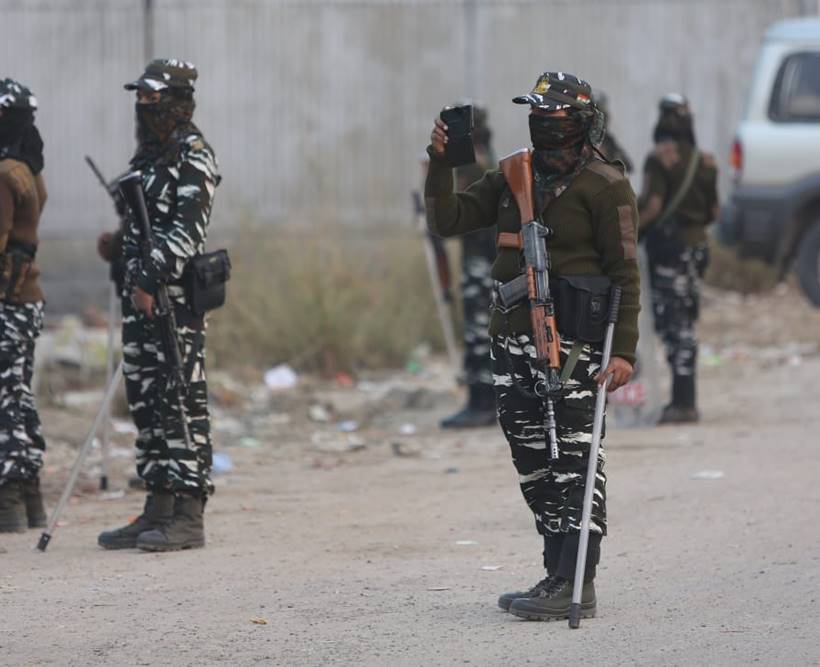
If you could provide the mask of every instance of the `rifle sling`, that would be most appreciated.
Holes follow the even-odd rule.
[[[660,227],[670,219],[675,213],[692,186],[700,160],[700,152],[694,146],[692,152],[682,183],[659,217],[653,225]]]
[[[574,341],[568,356],[561,371],[560,380],[562,384],[568,380],[572,374],[580,358],[584,344],[579,340]]]

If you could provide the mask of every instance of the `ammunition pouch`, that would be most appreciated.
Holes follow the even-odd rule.
[[[199,255],[190,260],[183,276],[183,281],[187,303],[194,314],[201,315],[224,305],[226,296],[226,284],[230,278],[231,264],[227,250],[219,250]]]
[[[611,286],[611,280],[608,276],[590,275],[567,275],[550,280],[550,290],[555,306],[557,328],[560,335],[565,338],[586,343],[601,343],[604,339],[606,330]],[[494,307],[504,313],[508,312],[527,300],[528,296],[526,275],[522,274],[508,283],[496,283],[494,291]]]
[[[559,334],[566,338],[587,343],[602,343],[606,332],[610,293],[612,283],[610,277],[594,275],[571,275],[558,277],[551,286],[556,309],[556,321]]]
[[[0,298],[14,300],[19,299],[23,284],[28,276],[36,256],[37,246],[13,239],[9,239],[5,252],[0,255]]]
[[[676,261],[680,256],[685,246],[680,239],[679,224],[677,220],[673,218],[662,222],[651,224],[642,235],[641,240],[645,242],[645,246],[650,262],[657,264],[664,264]]]

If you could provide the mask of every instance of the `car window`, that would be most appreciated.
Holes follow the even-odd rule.
[[[796,53],[787,57],[782,64],[777,76],[770,104],[769,115],[772,120],[778,122],[820,122],[820,53]]]

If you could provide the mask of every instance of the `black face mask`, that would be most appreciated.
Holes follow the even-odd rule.
[[[197,131],[192,121],[195,104],[191,95],[178,95],[163,91],[158,102],[149,104],[135,104],[136,124],[136,133],[138,144],[137,152],[132,160],[140,161],[144,159],[153,160],[164,154],[175,143],[170,140],[175,131]]]
[[[0,159],[8,158],[19,160],[26,163],[35,175],[42,171],[44,164],[42,139],[34,123],[34,117],[31,111],[18,111],[5,110],[0,120]]]
[[[534,148],[538,151],[546,150],[548,151],[565,149],[577,146],[585,140],[589,131],[589,122],[574,115],[564,116],[546,116],[531,114],[529,118],[530,135]]]
[[[653,134],[653,138],[656,143],[666,140],[685,142],[695,145],[696,143],[693,129],[692,116],[679,114],[673,112],[662,113],[655,127]]]
[[[166,140],[174,128],[173,118],[168,116],[164,109],[161,108],[159,104],[143,104],[137,103],[135,106],[137,130],[137,138],[140,144],[161,144]]]

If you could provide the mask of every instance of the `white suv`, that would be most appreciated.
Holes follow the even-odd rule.
[[[741,256],[758,258],[776,266],[783,275],[793,264],[803,291],[814,304],[820,307],[820,19],[796,19],[779,22],[771,26],[765,35],[753,79],[745,115],[738,128],[732,152],[732,165],[735,171],[735,187],[730,200],[721,211],[719,235],[724,242],[737,244]]]

